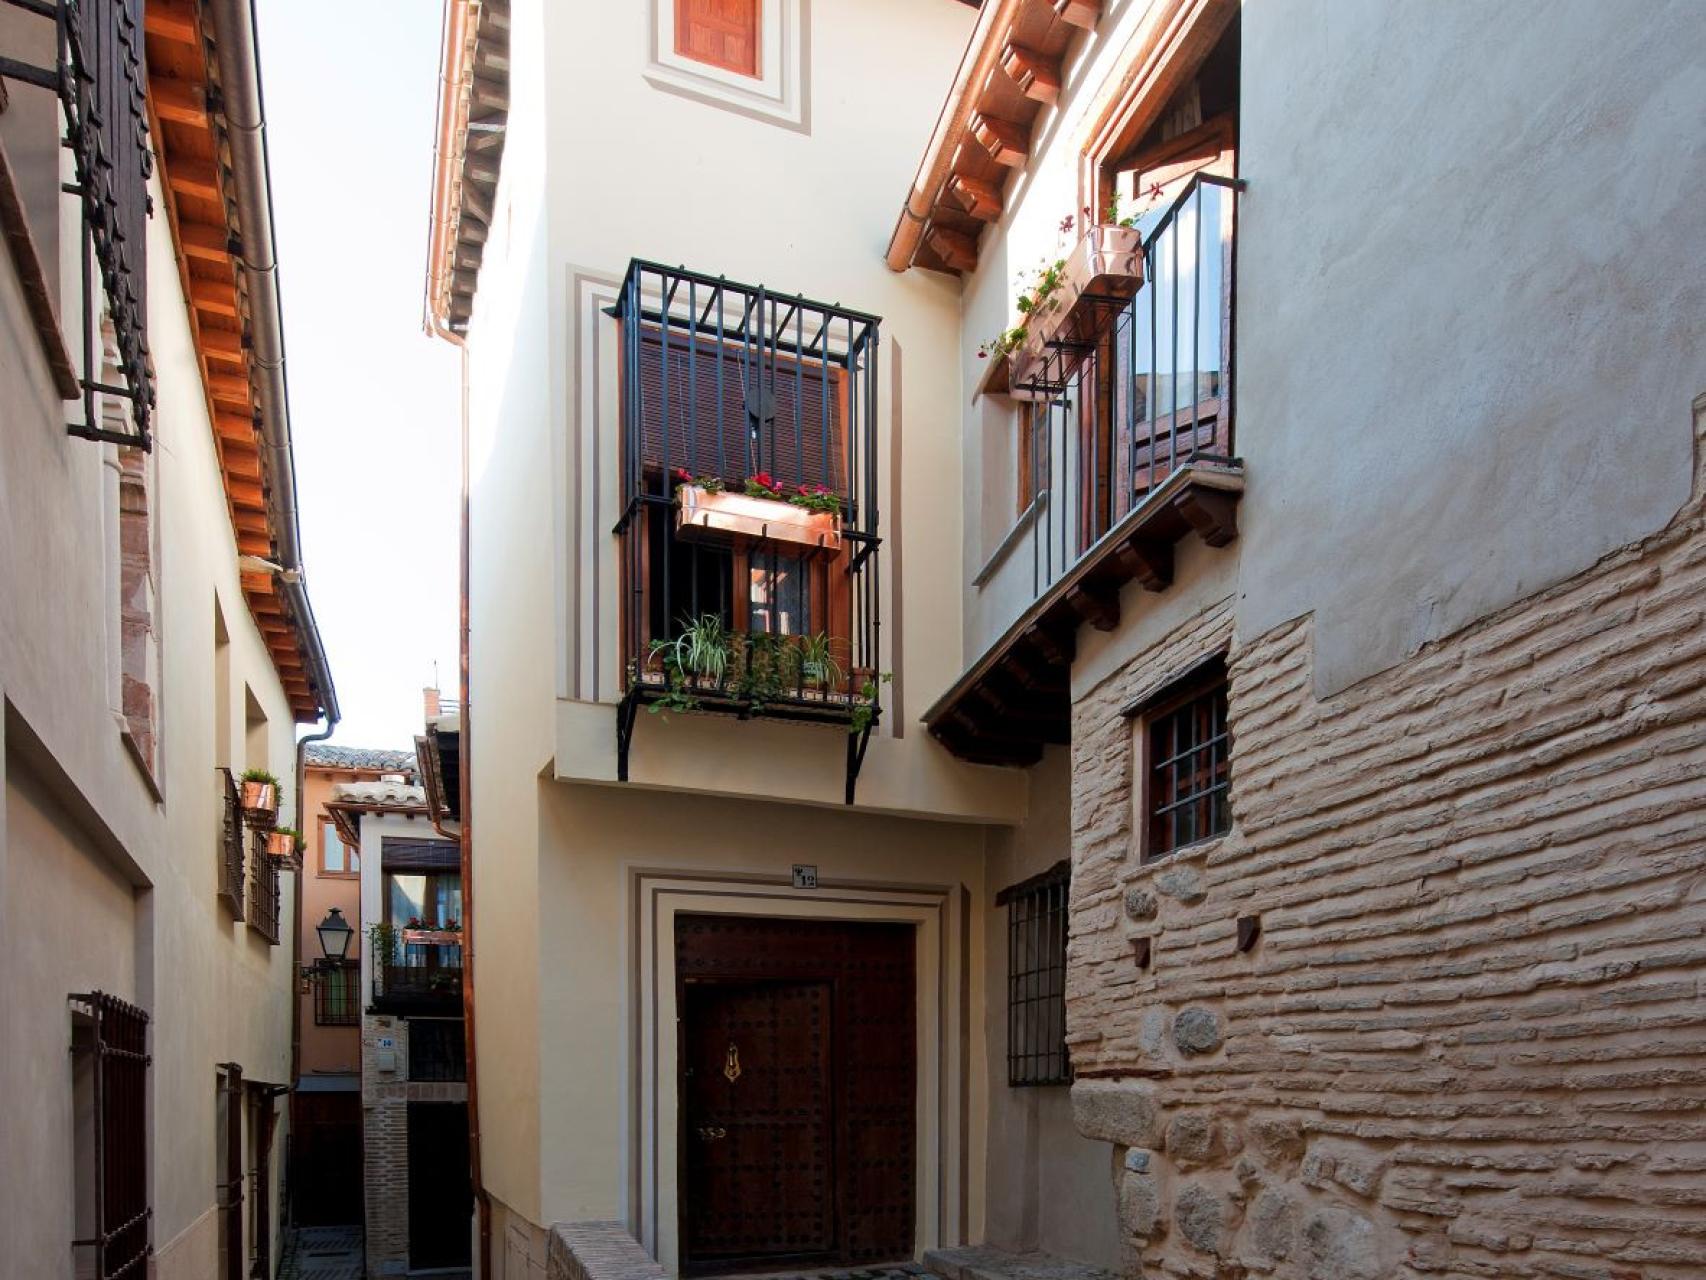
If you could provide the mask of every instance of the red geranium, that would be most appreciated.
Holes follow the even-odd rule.
[[[694,483],[694,477],[686,468],[676,467],[673,473],[677,481],[683,484],[690,484]]]

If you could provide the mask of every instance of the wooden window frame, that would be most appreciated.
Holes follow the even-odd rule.
[[[1141,862],[1148,863],[1225,838],[1233,826],[1230,802],[1234,740],[1227,720],[1229,681],[1224,652],[1216,652],[1166,681],[1156,693],[1127,711],[1134,722],[1134,823],[1137,827]],[[1220,791],[1225,797],[1225,826],[1160,849],[1155,832],[1157,798],[1154,775],[1159,765],[1155,758],[1154,733],[1161,723],[1182,709],[1214,696],[1222,699],[1220,734],[1191,750],[1211,749],[1214,741],[1222,742],[1220,765],[1225,777],[1198,794],[1211,796]],[[1179,802],[1177,794],[1171,799],[1175,807]]]
[[[360,852],[358,847],[347,845],[338,837],[338,843],[345,855],[345,870],[337,871],[329,869],[326,861],[327,845],[327,828],[333,828],[335,834],[335,825],[329,817],[322,815],[318,825],[318,864],[317,875],[322,878],[349,880],[360,880]],[[349,867],[353,855],[354,868]]]
[[[1069,923],[1070,861],[1062,859],[1044,872],[999,891],[995,905],[1007,907],[1007,1045],[1008,1087],[1019,1088],[1071,1085],[1074,1077],[1066,1038],[1065,993]],[[1058,1043],[1049,1034],[1051,1026],[1059,1027]],[[1019,946],[1022,935],[1031,938],[1026,947]]]

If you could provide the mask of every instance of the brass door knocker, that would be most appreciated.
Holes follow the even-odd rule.
[[[697,1135],[702,1141],[709,1142],[719,1140],[727,1136],[726,1128],[719,1126],[703,1126],[696,1129]]]
[[[732,1040],[727,1049],[723,1071],[725,1078],[732,1084],[736,1082],[742,1073],[738,1047]]]

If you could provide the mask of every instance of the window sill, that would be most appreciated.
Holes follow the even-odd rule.
[[[1162,871],[1174,863],[1188,861],[1201,856],[1206,861],[1209,855],[1231,838],[1233,831],[1229,831],[1189,843],[1158,855],[1140,855],[1140,872]]]
[[[985,586],[999,570],[1013,550],[1022,541],[1024,536],[1047,508],[1049,495],[1047,490],[1042,490],[1019,516],[1010,530],[1005,534],[996,548],[972,580],[973,587],[979,589]]]

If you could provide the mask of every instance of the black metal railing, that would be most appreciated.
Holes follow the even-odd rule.
[[[634,260],[612,313],[620,324],[622,367],[619,548],[622,598],[620,621],[624,709],[672,695],[709,711],[862,724],[875,717],[880,618],[877,416],[880,319],[873,315],[700,273]],[[720,658],[706,665],[678,661],[669,645],[713,618]],[[750,493],[762,500],[745,514],[722,519]]]
[[[0,55],[0,76],[57,93],[65,117],[65,144],[73,155],[81,215],[82,365],[83,421],[68,428],[74,435],[149,448],[151,413],[155,397],[146,334],[146,232],[152,208],[147,184],[154,168],[148,137],[143,37],[143,0],[0,0],[55,23],[57,55],[53,67],[38,66]],[[123,386],[103,384],[95,335],[98,331],[94,271],[99,270],[105,310],[112,327]],[[96,394],[119,394],[131,403],[131,431],[116,431],[102,426]]]
[[[461,1004],[462,992],[461,946],[456,944],[409,943],[398,948],[397,952],[375,967],[373,979],[373,1002],[375,1007],[394,1012],[407,1012],[411,1010],[442,1010]]]
[[[244,830],[240,788],[229,769],[220,769],[224,788],[219,856],[218,897],[236,921],[243,921],[245,912],[245,853]]]
[[[90,1056],[92,1067],[92,1234],[72,1241],[74,1249],[90,1251],[88,1274],[98,1280],[139,1280],[147,1274],[152,1253],[148,1147],[148,1015],[144,1010],[98,990],[68,997],[75,1017],[73,1050]]]
[[[1235,456],[1233,383],[1236,179],[1199,173],[1143,233],[1143,283],[1133,298],[1110,305],[1108,319],[1094,337],[1065,339],[1049,344],[1040,362],[1011,388],[1031,418],[1029,475],[1035,477],[1029,532],[1034,594],[1039,594],[1071,569],[1085,553],[1179,469],[1191,463],[1231,463]]]

